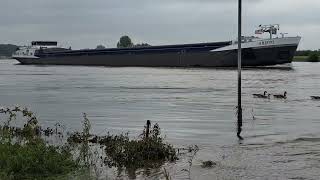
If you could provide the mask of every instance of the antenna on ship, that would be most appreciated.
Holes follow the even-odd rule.
[[[238,0],[238,97],[237,116],[237,120],[238,118],[237,127],[237,137],[241,140],[243,139],[241,135],[242,127],[242,111],[241,94],[241,62],[242,58],[241,45],[242,41],[241,37],[242,31],[241,33],[242,21],[242,0]]]
[[[266,32],[270,34],[270,39],[272,39],[273,35],[277,35],[277,34],[280,29],[280,25],[278,24],[272,24],[268,25],[259,25],[259,27],[255,32],[255,34],[262,34]]]

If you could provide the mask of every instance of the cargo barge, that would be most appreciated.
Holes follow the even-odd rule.
[[[12,56],[22,64],[55,65],[75,65],[98,66],[115,66],[119,67],[126,66],[165,67],[237,67],[237,41],[212,42],[206,43],[170,45],[143,47],[119,48],[115,48],[80,50],[74,50],[57,47],[57,42],[51,41],[34,41],[30,46],[21,48]],[[242,38],[243,57],[242,66],[261,66],[291,63],[301,38],[302,37],[284,37],[284,34],[280,37],[275,37],[279,29],[279,25],[268,25],[266,26],[260,26],[256,33],[257,34],[269,33],[271,37],[266,39],[260,38],[254,36]]]

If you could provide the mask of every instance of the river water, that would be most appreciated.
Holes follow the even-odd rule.
[[[44,66],[20,65],[14,60],[0,60],[0,106],[10,106],[17,105],[29,107],[36,113],[42,124],[52,126],[59,121],[71,130],[81,129],[82,116],[83,112],[87,113],[92,125],[93,132],[97,134],[129,132],[131,136],[137,136],[142,130],[146,120],[159,123],[163,134],[167,141],[178,147],[196,144],[201,148],[192,164],[191,173],[191,179],[318,179],[320,175],[320,101],[311,100],[310,95],[320,95],[320,63],[309,63],[299,62],[289,65],[250,69],[243,70],[243,92],[244,124],[243,131],[244,141],[239,142],[236,137],[236,123],[235,108],[237,101],[237,73],[235,69],[167,68],[152,68],[130,67],[114,68],[106,67],[64,66]],[[181,159],[175,164],[168,164],[167,169],[173,179],[188,179],[187,173],[181,170],[188,167],[187,159]],[[272,98],[268,100],[252,98],[252,93],[263,93],[264,89],[272,94],[279,94],[288,91],[288,97],[285,101]],[[154,170],[150,174],[138,175],[137,178],[157,179],[162,176],[160,170]],[[201,168],[201,161],[212,160],[218,164],[212,168]]]

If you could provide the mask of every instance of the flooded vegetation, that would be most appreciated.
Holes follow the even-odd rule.
[[[165,143],[163,139],[160,135],[160,128],[158,124],[154,124],[153,128],[151,128],[149,133],[149,127],[146,127],[143,132],[138,139],[130,139],[127,133],[126,134],[114,135],[109,134],[104,136],[91,135],[87,129],[90,123],[86,116],[84,116],[84,132],[88,133],[83,133],[76,132],[71,134],[68,138],[68,143],[74,143],[79,144],[88,142],[94,145],[99,145],[105,151],[106,157],[104,161],[109,167],[126,168],[132,169],[145,168],[160,167],[166,162],[174,162],[178,158],[175,150],[172,145]]]
[[[80,179],[83,176],[87,178],[98,179],[102,178],[100,173],[107,173],[106,176],[110,178],[118,177],[114,174],[108,174],[108,168],[116,168],[118,176],[125,170],[128,172],[133,172],[130,177],[135,177],[135,171],[144,168],[160,168],[167,162],[175,162],[180,155],[193,153],[192,159],[198,150],[191,147],[187,149],[176,149],[171,145],[164,142],[159,125],[155,123],[151,128],[151,122],[148,120],[144,130],[138,139],[130,139],[128,134],[112,135],[98,136],[90,133],[91,125],[85,113],[82,132],[63,133],[60,128],[43,128],[39,125],[38,120],[35,114],[27,108],[16,107],[12,108],[0,108],[0,113],[4,115],[0,127],[0,148],[1,152],[0,159],[0,174],[7,179],[54,179],[58,178],[67,179],[73,176]],[[22,127],[11,126],[12,121],[18,121],[22,122]],[[55,141],[50,143],[47,139],[55,139]],[[170,176],[164,169],[164,173],[170,178]],[[191,165],[187,172],[191,173]],[[80,172],[81,176],[74,175]],[[103,169],[98,170],[98,166]],[[191,158],[190,163],[193,163]]]

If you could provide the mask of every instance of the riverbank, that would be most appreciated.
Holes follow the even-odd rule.
[[[294,56],[293,61],[296,62],[308,62],[308,56]]]

